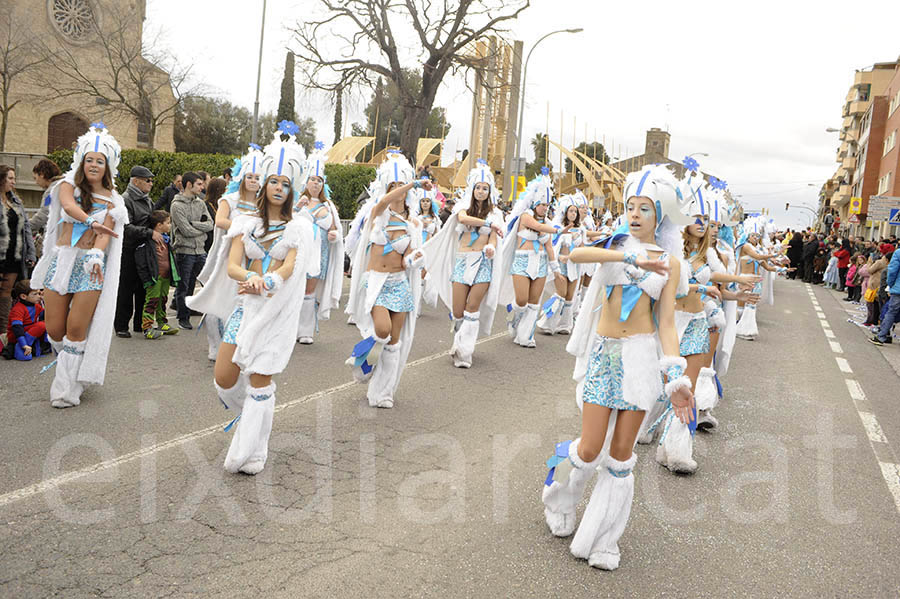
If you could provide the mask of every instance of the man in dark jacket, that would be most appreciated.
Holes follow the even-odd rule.
[[[789,272],[788,277],[791,279],[795,279],[799,275],[803,274],[802,268],[803,240],[801,234],[798,232],[794,232],[789,244],[789,248],[787,252],[787,256],[790,261],[790,266],[796,269]]]
[[[154,206],[147,194],[152,187],[154,174],[144,166],[134,166],[131,171],[131,178],[123,197],[128,214],[129,223],[124,226],[121,265],[114,328],[118,337],[127,338],[131,337],[127,324],[132,320],[134,332],[141,332],[141,317],[145,300],[145,293],[137,272],[135,261],[135,247],[146,241],[153,241],[160,244],[164,243],[162,235],[152,230],[148,225],[148,220]]]
[[[177,174],[174,178],[172,183],[164,189],[158,201],[153,206],[153,210],[164,210],[170,213],[170,207],[172,199],[183,190],[181,174]]]
[[[803,264],[804,268],[803,275],[803,281],[809,283],[813,283],[814,271],[814,260],[819,247],[819,243],[817,237],[811,233],[803,247]]]

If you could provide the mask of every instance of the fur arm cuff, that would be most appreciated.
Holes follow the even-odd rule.
[[[425,254],[423,250],[419,249],[413,252],[413,253],[406,257],[404,261],[407,269],[416,268],[420,268],[424,264],[425,260]]]
[[[487,257],[492,258],[496,253],[496,249],[494,245],[492,244],[488,244],[484,246],[483,250],[485,254],[486,257],[488,253],[488,249],[490,249],[491,256]]]
[[[683,375],[669,382],[665,386],[665,393],[670,399],[674,392],[675,392],[682,388],[691,389],[691,380],[686,376]]]
[[[265,273],[263,277],[264,286],[266,290],[271,293],[274,293],[283,286],[284,282],[283,278],[276,272]]]
[[[103,267],[105,255],[103,251],[97,248],[92,248],[85,253],[86,260],[83,263],[83,267],[86,274],[90,275],[95,265]]]
[[[554,260],[549,262],[549,267],[551,271],[555,273],[559,273],[560,272],[560,268],[558,260]]]
[[[660,360],[660,370],[664,375],[668,368],[672,366],[676,366],[681,367],[682,371],[687,368],[687,363],[685,358],[680,356],[672,356],[664,355]]]

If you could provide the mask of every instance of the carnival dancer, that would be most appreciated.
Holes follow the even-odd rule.
[[[508,218],[507,228],[501,251],[499,301],[507,307],[508,332],[518,346],[535,348],[534,333],[540,310],[540,302],[548,272],[559,273],[559,268],[552,242],[551,235],[566,233],[569,229],[558,229],[545,221],[552,198],[552,184],[547,167],[543,167],[540,175],[531,181],[520,195]]]
[[[424,259],[424,253],[421,248],[421,225],[412,215],[415,198],[411,191],[420,188],[431,189],[433,183],[429,179],[414,180],[415,172],[405,157],[398,152],[390,152],[387,159],[379,168],[376,175],[378,184],[370,211],[354,254],[348,308],[363,338],[354,348],[346,363],[351,366],[357,382],[368,382],[367,397],[370,407],[392,408],[397,387],[410,351],[415,331],[418,299],[421,289],[418,278]]]
[[[439,215],[439,208],[437,200],[437,189],[433,187],[430,191],[421,188],[414,191],[416,199],[414,214],[422,226],[422,247],[441,230],[442,224]],[[436,302],[438,291],[435,283],[426,266],[421,271],[423,290],[420,298],[433,306]],[[421,310],[417,310],[417,314],[421,315]]]
[[[344,240],[338,210],[331,200],[325,172],[327,157],[322,151],[324,147],[323,142],[316,142],[314,151],[308,159],[305,170],[306,182],[295,209],[314,224],[314,239],[318,246],[320,267],[317,274],[308,274],[298,328],[298,343],[307,345],[312,344],[318,329],[318,322],[329,320],[331,310],[338,308],[343,285],[343,270]]]
[[[50,390],[51,406],[65,408],[79,405],[84,387],[89,384],[103,385],[113,324],[122,249],[121,236],[128,219],[124,202],[114,185],[121,154],[120,146],[102,122],[97,122],[77,140],[71,168],[64,178],[50,188],[51,201],[43,254],[32,275],[33,289],[44,288],[45,322],[51,344],[58,355],[55,374]]]
[[[684,374],[686,362],[679,354],[674,319],[675,294],[680,280],[680,263],[663,247],[677,245],[677,230],[684,217],[679,211],[674,176],[663,166],[649,166],[627,176],[624,191],[628,229],[621,228],[604,246],[574,249],[569,260],[576,263],[596,262],[600,265],[585,295],[585,305],[576,322],[567,350],[576,356],[577,401],[582,408],[582,431],[581,438],[557,444],[554,457],[547,461],[551,469],[542,494],[546,521],[553,535],[564,537],[576,530],[576,508],[590,479],[597,473],[597,480],[587,507],[569,548],[574,556],[588,560],[591,566],[608,570],[617,569],[620,559],[618,542],[628,522],[634,490],[635,442],[648,410],[663,392],[669,397],[678,418],[687,423],[693,410],[690,380]],[[553,480],[555,467],[567,459],[573,467],[565,484]]]
[[[435,237],[426,244],[426,267],[437,295],[450,312],[452,342],[451,357],[456,368],[471,368],[476,340],[479,335],[490,335],[502,277],[494,267],[497,243],[502,234],[503,214],[496,205],[499,195],[491,169],[485,161],[480,160],[467,176],[467,187],[442,228]]]
[[[265,148],[261,166],[263,182],[258,194],[256,213],[236,215],[220,246],[216,266],[207,284],[187,301],[190,307],[226,320],[225,332],[216,360],[214,385],[225,408],[236,410],[239,414],[225,430],[237,425],[224,462],[225,471],[256,474],[265,467],[274,411],[276,386],[271,377],[286,368],[294,346],[306,274],[319,272],[319,255],[309,220],[293,217],[293,208],[297,195],[294,189],[302,180],[305,155],[296,140],[297,126],[289,121],[281,121],[272,142]],[[282,141],[281,134],[289,135],[287,141]]]
[[[760,274],[760,268],[766,271],[778,270],[768,264],[768,260],[774,256],[764,253],[756,246],[760,241],[760,224],[756,218],[751,223],[745,223],[745,229],[736,247],[736,253],[741,274]],[[762,291],[762,283],[757,281],[751,292],[756,299],[738,302],[738,309],[743,310],[735,330],[736,337],[746,340],[755,340],[759,333],[756,318],[757,303]]]
[[[235,161],[232,171],[232,178],[224,195],[219,199],[216,212],[213,241],[203,268],[198,276],[200,282],[205,286],[215,269],[219,258],[227,259],[227,253],[220,252],[223,238],[232,225],[233,219],[242,214],[255,214],[257,209],[257,196],[259,191],[263,154],[259,145],[251,143],[248,147],[247,153]],[[205,330],[208,343],[208,360],[215,362],[224,331],[224,320],[212,314],[205,314],[200,325]]]
[[[345,237],[345,254],[349,258],[350,270],[350,275],[352,276],[353,257],[354,257],[370,212],[375,203],[376,197],[380,197],[380,193],[378,190],[378,179],[371,181],[364,194],[364,199],[358,200],[358,209],[348,228],[347,234]],[[355,325],[353,317],[351,304],[349,300],[345,307],[344,312],[348,315],[347,322],[348,325]]]
[[[558,253],[559,271],[552,282],[555,292],[542,306],[541,315],[537,323],[537,329],[546,334],[570,334],[574,320],[574,303],[581,277],[581,265],[569,262],[569,254],[575,249],[584,245],[587,239],[581,212],[574,196],[563,196],[559,201],[553,222],[554,226],[567,232],[556,236],[553,245]]]

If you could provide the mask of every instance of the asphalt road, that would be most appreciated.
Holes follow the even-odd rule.
[[[847,318],[846,305],[829,291],[779,279],[775,305],[759,308],[760,340],[738,343],[715,433],[698,435],[694,450],[701,467],[691,478],[672,475],[653,462],[653,449],[639,446],[634,506],[621,546],[622,566],[612,573],[595,570],[568,554],[568,541],[551,537],[544,524],[540,496],[546,461],[556,441],[573,438],[581,430],[565,337],[539,337],[537,349],[518,348],[503,334],[479,342],[472,370],[455,370],[446,354],[450,337],[445,313],[432,309],[421,317],[411,357],[392,410],[371,410],[343,363],[358,335],[340,317],[323,324],[315,346],[297,346],[287,371],[278,377],[276,414],[267,467],[258,477],[225,474],[221,466],[230,436],[220,429],[230,419],[215,398],[203,335],[189,332],[154,341],[114,339],[105,386],[86,391],[81,407],[54,411],[47,400],[51,374],[37,374],[44,361],[0,364],[3,469],[0,473],[0,596],[7,597],[230,597],[409,596],[896,597],[900,591],[900,501],[898,377],[891,365],[900,346],[875,348]]]

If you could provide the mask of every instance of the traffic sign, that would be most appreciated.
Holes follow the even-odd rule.
[[[891,210],[896,208],[900,208],[900,197],[882,196],[870,196],[869,205],[867,210],[868,214],[868,220],[886,221],[890,218]]]
[[[862,198],[856,197],[852,197],[850,201],[850,206],[849,210],[850,214],[855,214],[857,215],[861,213],[862,202]]]
[[[889,220],[888,218],[888,224],[892,226],[900,226],[900,208],[894,208],[890,210]]]
[[[859,218],[857,214],[853,213],[854,214],[850,214],[848,221],[849,223],[854,224],[858,224],[859,222]]]

